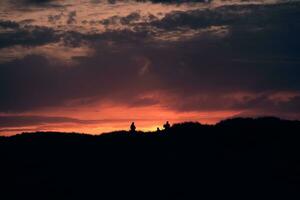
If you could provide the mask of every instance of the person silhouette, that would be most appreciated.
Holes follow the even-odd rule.
[[[135,133],[136,131],[136,127],[133,121],[130,127],[130,131],[131,133]]]
[[[165,130],[171,129],[169,128],[171,127],[168,120],[163,126]]]

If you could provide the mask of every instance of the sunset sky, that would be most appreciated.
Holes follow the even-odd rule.
[[[271,115],[289,119],[300,119],[300,1],[266,0],[176,0],[143,0],[0,0],[0,135],[9,135],[22,132],[41,131],[53,131],[82,132],[96,134],[115,130],[128,129],[131,122],[135,120],[138,130],[154,130],[168,120],[172,123],[186,121],[195,121],[212,124],[227,118],[239,116],[262,116]]]

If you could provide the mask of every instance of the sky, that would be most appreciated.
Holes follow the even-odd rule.
[[[93,134],[125,129],[134,121],[139,130],[155,130],[168,120],[172,123],[187,121],[198,121],[205,124],[213,124],[227,118],[238,117],[275,116],[287,119],[300,120],[300,1],[290,0],[132,0],[0,0],[0,135],[10,135],[22,132],[49,131],[83,132]]]

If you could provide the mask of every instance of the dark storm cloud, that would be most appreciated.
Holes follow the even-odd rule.
[[[277,5],[244,5],[224,6],[219,8],[170,13],[161,20],[156,19],[148,23],[140,23],[131,30],[107,31],[103,33],[81,33],[74,31],[65,32],[59,36],[68,46],[79,46],[85,42],[95,50],[95,54],[73,59],[78,63],[71,67],[59,66],[40,56],[31,56],[0,65],[0,112],[17,112],[45,107],[66,105],[67,101],[75,99],[90,99],[94,101],[104,99],[108,99],[128,105],[153,105],[164,102],[149,98],[141,98],[142,94],[153,91],[163,91],[174,98],[166,103],[168,107],[182,111],[209,110],[255,109],[269,111],[292,112],[299,112],[299,95],[294,96],[285,101],[276,101],[270,97],[274,93],[287,92],[300,93],[299,41],[300,25],[299,19],[300,3],[286,3]],[[33,43],[39,41],[51,42],[59,39],[55,32],[48,30],[41,34],[31,34],[35,40],[25,40],[22,36],[6,39],[12,44]],[[160,39],[161,35],[179,36],[182,31],[200,31],[200,34],[193,34],[191,38],[183,40],[171,41]],[[117,19],[127,24],[136,21],[142,16],[133,14],[127,16],[126,20],[122,18]],[[237,98],[229,95],[241,92],[250,93],[252,97]],[[0,39],[0,44],[5,45],[5,41]],[[29,33],[25,33],[24,38],[28,38]],[[44,33],[48,37],[41,37]]]

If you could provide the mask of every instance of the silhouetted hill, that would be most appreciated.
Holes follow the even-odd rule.
[[[1,163],[0,161],[1,179],[0,196],[4,199],[165,199],[198,199],[231,198],[244,199],[280,197],[288,200],[293,195],[299,195],[300,179],[300,122],[284,120],[271,117],[253,119],[249,118],[238,118],[222,121],[214,126],[191,122],[173,125],[168,131],[142,133],[144,132],[133,133],[121,131],[96,136],[74,133],[61,133],[49,132],[29,133],[8,137],[1,137],[0,141]]]

